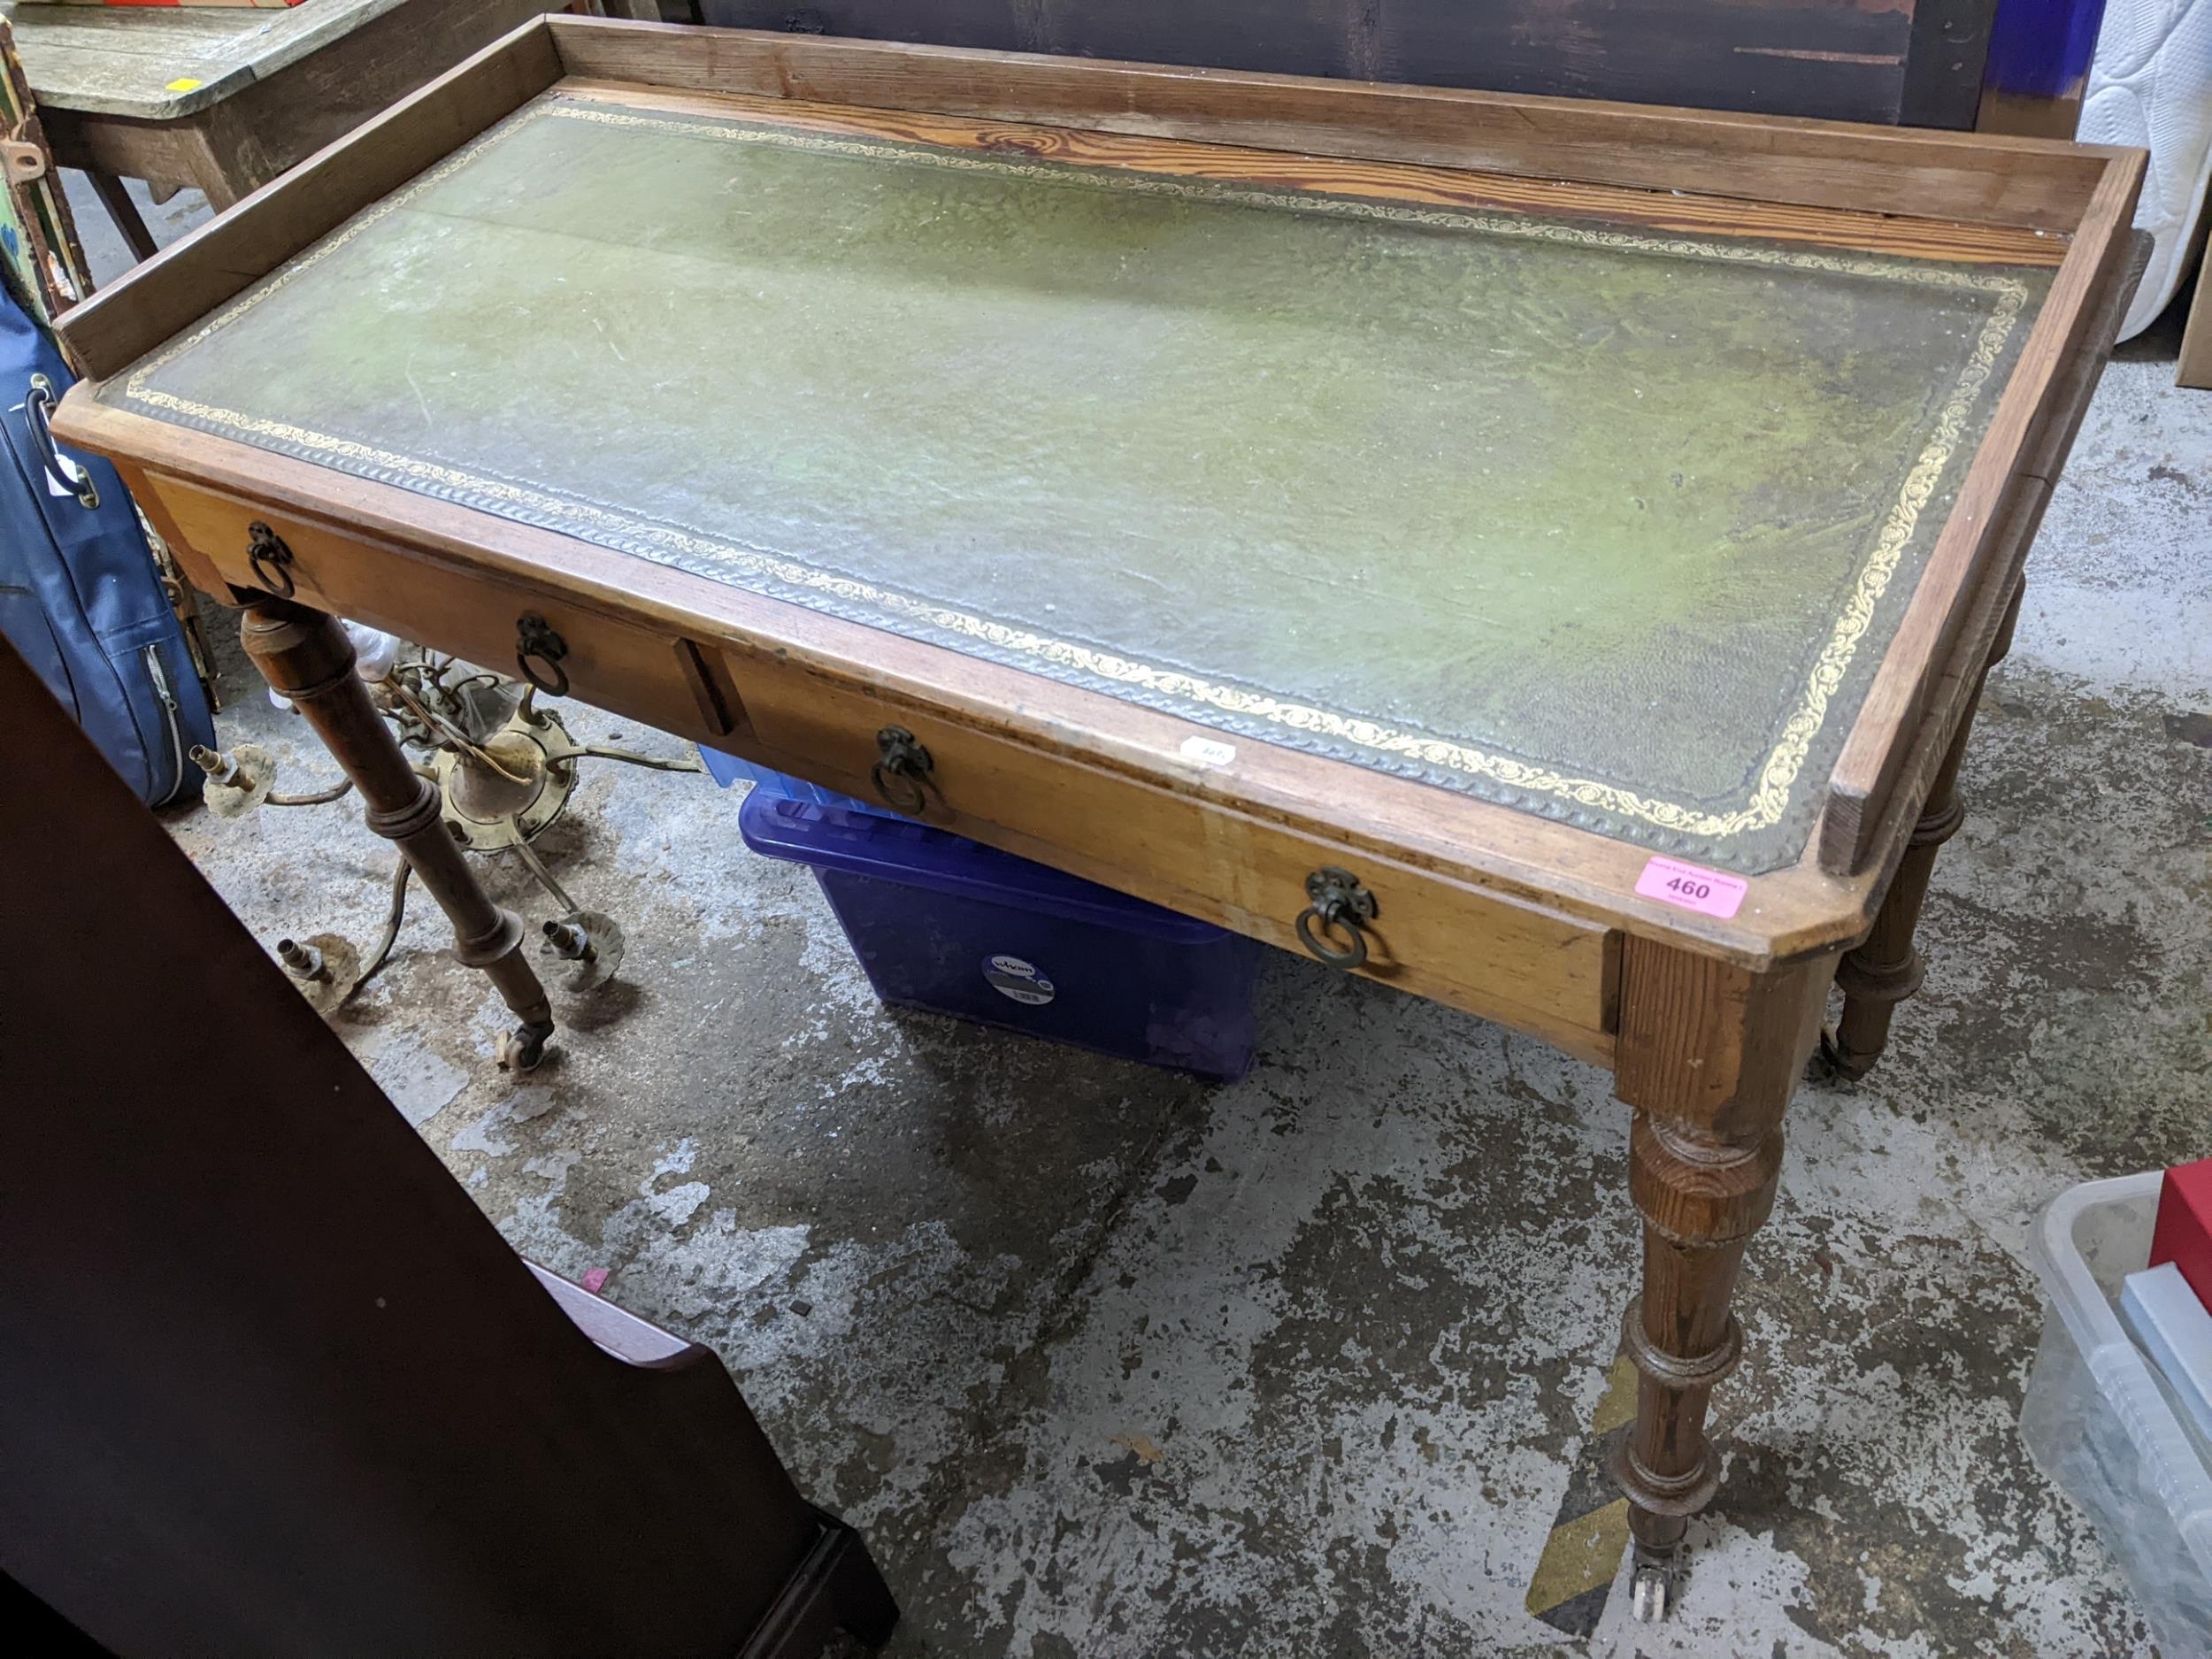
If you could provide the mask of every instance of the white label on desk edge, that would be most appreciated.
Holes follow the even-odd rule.
[[[1235,760],[1236,749],[1233,745],[1206,737],[1194,736],[1184,740],[1179,750],[1184,758],[1203,766],[1216,767],[1226,765]]]

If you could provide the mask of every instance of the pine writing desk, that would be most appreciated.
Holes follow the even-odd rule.
[[[150,263],[65,325],[89,373],[56,418],[64,438],[111,456],[207,591],[234,594],[263,670],[316,722],[523,1021],[526,1054],[550,1030],[544,994],[360,691],[332,613],[360,618],[591,701],[1517,1028],[1609,1069],[1633,1116],[1631,1194],[1645,1219],[1645,1268],[1623,1338],[1642,1374],[1638,1421],[1619,1466],[1650,1590],[1717,1480],[1705,1409],[1742,1343],[1729,1303],[1745,1248],[1775,1195],[1784,1110],[1841,982],[1836,1064],[1863,1070],[1918,972],[1910,939],[1983,672],[2001,647],[2027,548],[2113,334],[2141,156],[2059,143],[557,18],[523,29]]]

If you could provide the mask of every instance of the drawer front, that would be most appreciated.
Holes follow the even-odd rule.
[[[920,818],[1297,951],[1308,874],[1327,865],[1348,869],[1376,898],[1366,975],[1531,1032],[1584,1057],[1609,1064],[1617,973],[1617,934],[1207,801],[1070,756],[1049,753],[772,652],[726,646],[727,669],[746,711],[746,726],[731,745],[759,761],[872,802],[882,798],[871,773],[881,757],[879,733],[894,725],[911,733],[931,757]]]
[[[227,581],[241,587],[269,588],[268,565],[255,572],[250,526],[265,522],[292,556],[281,571],[291,577],[301,602],[378,627],[504,674],[518,674],[526,618],[536,618],[553,638],[532,632],[541,652],[528,664],[538,679],[554,687],[565,673],[571,695],[660,729],[710,742],[728,736],[737,715],[726,688],[715,680],[711,655],[690,640],[636,625],[574,602],[456,569],[426,556],[284,518],[258,506],[151,474],[165,515],[178,534]]]
[[[824,670],[740,641],[683,637],[660,626],[457,568],[432,556],[287,518],[258,505],[156,474],[157,519],[237,587],[267,587],[252,565],[250,525],[265,522],[290,549],[289,574],[301,601],[509,674],[516,672],[520,619],[536,616],[560,637],[572,695],[664,730],[699,739],[862,798],[878,798],[872,776],[884,726],[903,727],[928,751],[932,762],[920,818],[1296,952],[1309,874],[1329,866],[1349,871],[1376,900],[1363,974],[1531,1033],[1586,1059],[1611,1063],[1619,935],[1396,860],[1382,857],[1072,755],[1049,751],[866,683],[859,673]]]

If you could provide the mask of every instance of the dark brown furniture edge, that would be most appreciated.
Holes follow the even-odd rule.
[[[313,1651],[330,1655],[603,1650],[649,1659],[756,1640],[772,1612],[821,1605],[860,1634],[887,1634],[891,1601],[855,1537],[801,1498],[718,1356],[602,1302],[596,1338],[511,1246],[3,638],[0,703],[42,765],[0,777],[0,861],[22,879],[15,920],[73,949],[0,956],[1,1252],[13,1270],[0,1365],[0,1573],[90,1638],[132,1659],[180,1653]],[[813,1614],[760,1659],[812,1659]]]

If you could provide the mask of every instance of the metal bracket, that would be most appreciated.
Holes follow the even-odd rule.
[[[0,162],[9,180],[19,184],[32,183],[45,176],[49,171],[47,156],[40,146],[27,140],[12,138],[0,141]]]

